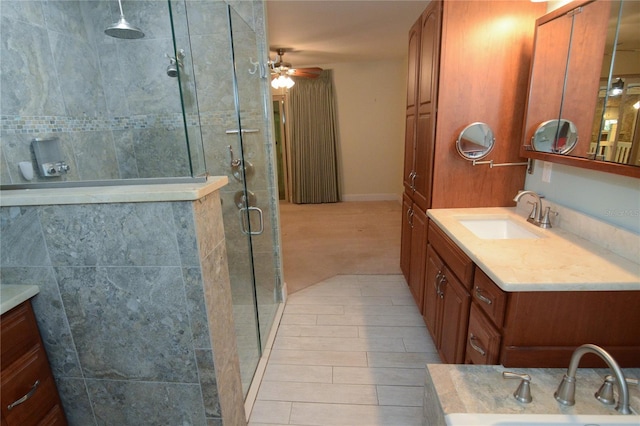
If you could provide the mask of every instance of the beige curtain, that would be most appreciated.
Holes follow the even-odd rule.
[[[338,136],[332,74],[332,70],[324,70],[317,79],[301,78],[295,78],[295,85],[290,89],[289,98],[289,115],[291,162],[292,175],[291,180],[292,188],[291,201],[298,204],[313,203],[328,203],[340,201],[337,156]]]

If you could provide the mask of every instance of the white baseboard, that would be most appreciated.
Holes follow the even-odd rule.
[[[397,201],[401,202],[402,198],[402,194],[392,193],[382,193],[380,194],[346,194],[342,195],[342,201],[348,202],[351,201]]]

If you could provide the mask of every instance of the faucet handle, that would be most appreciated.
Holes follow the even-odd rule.
[[[519,386],[513,394],[514,398],[520,402],[525,403],[530,403],[533,399],[531,395],[530,386],[531,377],[527,374],[521,374],[506,371],[502,373],[503,378],[508,379],[521,379]]]
[[[532,205],[532,209],[529,215],[528,219],[531,220],[536,220],[537,216],[537,214],[538,204],[534,202],[528,201],[526,203]]]
[[[610,375],[606,375],[603,383],[594,396],[602,403],[608,405],[613,405],[615,402],[613,391],[613,386],[615,379]]]
[[[539,225],[542,228],[551,228],[552,226],[550,220],[550,215],[557,216],[558,216],[558,212],[557,211],[553,211],[550,207],[546,207],[544,215]]]
[[[613,391],[613,387],[616,381],[615,377],[611,375],[606,375],[603,383],[594,396],[602,403],[608,405],[613,405],[615,402]],[[640,384],[639,379],[625,378],[626,384],[636,385]]]

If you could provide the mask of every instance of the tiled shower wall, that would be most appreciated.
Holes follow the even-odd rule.
[[[217,191],[202,200],[193,202],[136,203],[17,207],[0,208],[1,241],[0,278],[3,284],[36,284],[41,292],[32,300],[39,326],[70,425],[108,425],[175,424],[208,425],[243,424],[244,412],[232,315],[229,279],[219,197]]]
[[[138,40],[120,40],[105,36],[103,30],[118,19],[117,0],[69,1],[65,0],[17,1],[1,0],[0,55],[2,99],[0,105],[0,183],[24,183],[16,163],[32,159],[30,144],[33,138],[59,137],[72,171],[63,180],[93,180],[188,175],[188,167],[177,79],[166,76],[167,59],[164,54],[173,52],[167,4],[163,1],[123,1],[123,10],[128,21],[144,30],[145,38]],[[267,56],[263,1],[171,0],[177,50],[184,49],[186,54],[184,68],[181,72],[182,98],[185,109],[192,161],[197,172],[206,163],[206,171],[212,175],[227,175],[230,183],[220,190],[236,322],[248,326],[238,330],[241,340],[245,329],[255,331],[253,312],[243,307],[253,306],[248,238],[241,232],[235,196],[244,186],[231,175],[229,144],[237,155],[241,151],[238,137],[225,132],[238,126],[234,101],[227,4],[231,4],[248,26],[235,27],[238,69],[246,73],[252,67],[251,62]],[[259,129],[259,133],[247,135],[244,140],[245,157],[254,165],[255,174],[248,180],[249,189],[257,195],[257,206],[264,210],[265,232],[253,238],[252,246],[262,333],[267,336],[279,300],[281,268],[273,146],[270,110],[267,79],[244,75],[241,89],[243,127]],[[17,219],[11,223],[16,236],[28,237],[32,231],[30,221]],[[242,355],[252,358],[259,355],[254,334],[239,344],[248,348]],[[20,266],[12,262],[11,267],[40,267],[37,258],[24,257]],[[38,277],[47,282],[53,279],[46,274]],[[251,382],[252,371],[248,371],[245,383]],[[52,334],[49,344],[56,345]],[[35,208],[26,208],[32,216]]]
[[[0,11],[0,54],[2,58],[0,117],[0,184],[27,182],[19,172],[17,164],[22,161],[36,162],[30,147],[32,139],[57,137],[70,170],[68,174],[54,178],[41,178],[36,172],[34,181],[119,179],[191,175],[177,78],[169,78],[165,72],[169,62],[165,55],[174,51],[167,1],[123,1],[123,9],[129,22],[144,29],[145,37],[137,40],[114,39],[105,35],[104,30],[119,19],[118,1],[22,0],[18,1],[2,0]],[[184,17],[184,2],[175,2],[176,15]],[[197,118],[190,114],[188,120],[197,122]]]

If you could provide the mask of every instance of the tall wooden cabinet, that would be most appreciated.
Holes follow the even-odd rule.
[[[524,162],[519,153],[536,19],[545,13],[546,5],[525,1],[499,1],[485,0],[473,1],[433,0],[410,29],[406,115],[403,219],[401,268],[415,298],[428,293],[424,281],[435,276],[432,264],[427,261],[427,231],[421,233],[410,227],[409,218],[416,219],[415,211],[425,212],[431,208],[513,206],[514,195],[524,187],[526,168],[521,166],[491,168],[486,165],[474,166],[456,153],[455,142],[461,131],[469,124],[480,121],[488,124],[493,130],[496,140],[494,149],[486,159],[499,163]],[[425,318],[432,313],[424,312]],[[425,265],[421,271],[418,265]]]

